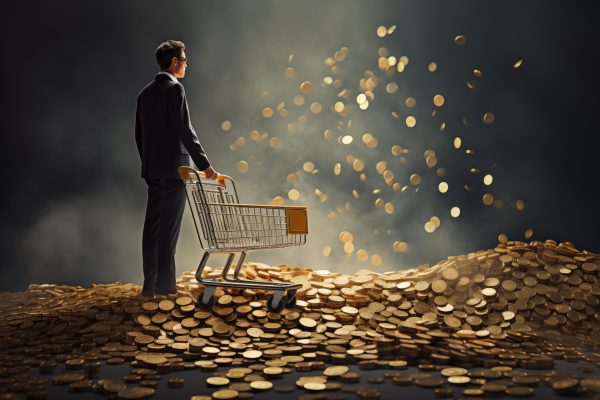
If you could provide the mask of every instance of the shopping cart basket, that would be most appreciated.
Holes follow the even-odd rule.
[[[296,246],[305,244],[308,231],[306,206],[289,206],[240,204],[233,179],[225,175],[219,175],[216,180],[208,180],[203,172],[184,166],[179,166],[178,171],[186,187],[186,194],[201,246],[205,251],[198,266],[195,276],[196,280],[204,285],[204,292],[198,296],[197,302],[201,308],[210,309],[214,303],[214,294],[217,287],[267,290],[274,292],[267,299],[268,310],[279,312],[285,307],[294,307],[296,300],[295,295],[301,284],[260,281],[241,279],[239,274],[248,250]],[[224,253],[229,255],[220,278],[203,278],[202,274],[211,253]],[[232,276],[228,273],[237,252],[240,256]]]

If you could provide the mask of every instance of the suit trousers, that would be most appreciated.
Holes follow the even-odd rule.
[[[157,291],[170,291],[176,289],[176,283],[175,252],[186,201],[185,186],[182,180],[176,179],[145,178],[148,188],[148,198],[143,232],[142,245],[144,283],[143,290],[152,292]]]

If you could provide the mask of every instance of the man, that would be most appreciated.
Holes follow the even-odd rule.
[[[185,205],[185,184],[179,179],[178,170],[179,165],[189,166],[192,159],[200,171],[204,171],[208,179],[216,179],[218,174],[211,165],[190,121],[189,111],[184,88],[177,78],[183,78],[188,64],[184,45],[181,41],[169,40],[160,44],[156,51],[156,58],[161,70],[152,82],[146,85],[138,95],[136,115],[135,138],[142,165],[141,174],[148,186],[148,199],[143,232],[142,247],[144,282],[141,295],[147,297],[177,293],[175,271],[175,252]]]

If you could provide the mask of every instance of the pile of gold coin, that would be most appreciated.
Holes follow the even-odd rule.
[[[307,393],[336,389],[361,380],[349,367],[395,370],[385,374],[394,384],[433,388],[440,397],[459,386],[468,395],[499,392],[516,396],[530,395],[531,387],[542,380],[559,393],[595,393],[600,391],[600,380],[570,377],[552,372],[556,360],[574,361],[583,360],[600,365],[600,255],[576,249],[572,243],[530,242],[507,241],[493,248],[402,271],[382,273],[364,269],[351,275],[330,271],[248,262],[243,265],[242,278],[299,283],[296,306],[276,314],[265,308],[266,291],[217,288],[213,310],[201,310],[194,301],[204,288],[194,277],[195,271],[184,272],[178,279],[178,294],[159,298],[141,298],[139,284],[96,284],[90,287],[32,283],[26,292],[4,292],[0,294],[0,358],[4,392],[22,392],[33,398],[44,398],[47,383],[67,385],[72,392],[92,391],[116,398],[145,398],[153,395],[162,375],[191,368],[215,374],[205,381],[214,398],[236,398],[271,390],[286,391],[276,380],[293,371],[303,372],[295,385]],[[103,365],[130,364],[132,373],[121,380],[97,379]],[[516,372],[516,368],[548,371],[540,377]],[[186,385],[182,378],[169,378],[168,387],[177,389]],[[424,371],[417,374],[402,375],[407,366],[417,366]],[[221,276],[220,268],[205,268],[205,277]],[[377,398],[379,391],[363,388],[362,397]],[[43,375],[30,375],[27,371],[33,366]],[[441,378],[424,372],[429,370],[439,370]],[[48,380],[43,374],[54,374]]]

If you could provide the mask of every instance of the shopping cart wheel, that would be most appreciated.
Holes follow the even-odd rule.
[[[288,308],[293,308],[296,304],[296,302],[295,291],[288,291],[286,296],[285,299],[285,306]]]
[[[200,308],[208,310],[208,309],[212,309],[213,306],[215,301],[214,296],[212,295],[205,296],[204,293],[202,293],[198,295],[197,303]]]
[[[272,295],[267,297],[267,307],[269,311],[276,312],[280,312],[284,307],[286,303],[285,299],[280,294],[278,295]]]

